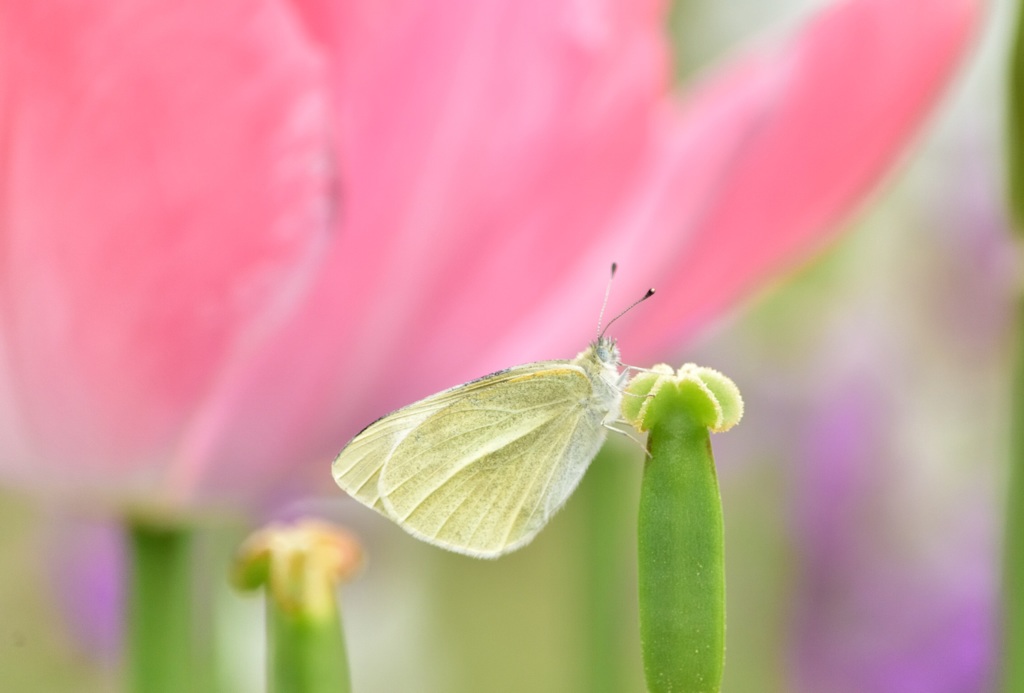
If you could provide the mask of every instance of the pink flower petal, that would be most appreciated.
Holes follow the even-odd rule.
[[[754,51],[712,79],[712,92],[699,91],[683,104],[676,137],[693,139],[688,114],[705,109],[724,83],[753,125],[734,139],[735,155],[721,168],[704,168],[705,174],[717,180],[717,188],[695,208],[687,210],[666,199],[660,223],[685,231],[659,282],[660,297],[626,340],[641,354],[689,335],[737,299],[753,290],[771,275],[819,250],[841,230],[841,224],[893,165],[937,101],[972,37],[983,3],[972,0],[856,0],[838,3],[811,18],[796,37],[783,45]],[[679,149],[675,169],[681,180],[702,161]],[[744,99],[739,95],[759,93],[763,98]]]
[[[465,0],[436,13],[431,3],[397,3],[384,27],[372,18],[354,22],[377,39],[374,47],[336,68],[344,197],[341,234],[330,265],[302,312],[240,387],[222,424],[211,424],[209,437],[195,445],[196,455],[219,462],[204,465],[197,487],[230,489],[232,470],[242,463],[271,479],[270,464],[282,470],[312,456],[326,459],[362,424],[388,408],[464,378],[481,344],[471,336],[507,333],[516,318],[546,304],[554,292],[567,289],[565,268],[591,241],[591,230],[635,176],[644,153],[646,122],[666,87],[664,40],[650,6],[612,3],[606,13],[587,3],[551,5]],[[565,332],[561,343],[582,346],[591,334],[609,261],[603,260],[591,277],[595,288],[585,332]],[[318,6],[308,10],[309,24],[322,28],[325,11]],[[518,359],[529,358],[528,343],[519,342]],[[348,57],[346,37],[340,36],[338,52]]]
[[[56,463],[59,479],[73,488],[80,484],[138,489],[157,472],[166,472],[167,459],[182,433],[235,366],[293,306],[325,244],[330,172],[322,66],[291,16],[276,3],[233,0],[215,4],[122,0],[99,3],[7,2],[0,6],[0,144],[4,173],[0,197],[0,304],[8,374],[15,408],[34,448],[20,472],[38,484],[56,481],[31,469],[40,458]]]

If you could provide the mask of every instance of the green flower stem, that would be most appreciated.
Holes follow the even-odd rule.
[[[1005,523],[1002,609],[1003,625],[1002,690],[1008,693],[1024,692],[1024,300],[1018,299],[1018,329],[1013,379],[1013,395],[1011,427],[1011,453]]]
[[[1010,212],[1018,234],[1024,233],[1024,4],[1017,8],[1016,26],[1009,59],[1008,72],[1009,77],[1007,103],[1007,135],[1006,139],[1008,186]]]
[[[631,567],[623,565],[621,559],[631,543],[631,518],[635,511],[622,492],[635,470],[613,446],[605,446],[592,464],[574,498],[574,503],[583,510],[584,528],[577,555],[581,560],[579,590],[582,606],[582,618],[579,622],[581,651],[580,660],[582,680],[579,689],[591,693],[618,693],[630,689],[635,673],[624,665],[628,659],[618,655],[633,642],[624,624],[634,621],[621,597],[633,581]]]
[[[1004,555],[1002,597],[1002,661],[1001,668],[1002,690],[1008,693],[1024,692],[1024,299],[1018,296],[1016,352],[1014,362],[1009,475],[1004,534]],[[1007,126],[1006,146],[1009,206],[1016,233],[1024,234],[1024,4],[1019,4],[1008,67]]]
[[[132,568],[127,619],[129,687],[133,691],[151,693],[173,693],[195,689],[191,667],[192,663],[190,565],[191,531],[178,527],[149,524],[143,520],[129,523]]]
[[[740,421],[743,411],[742,397],[733,382],[717,371],[687,364],[676,372],[664,364],[637,376],[628,386],[622,409],[623,417],[641,431],[648,431],[648,453],[641,486],[638,528],[640,633],[646,681],[650,693],[712,693],[720,690],[724,664],[725,630],[725,582],[723,514],[709,432],[725,431]]]
[[[330,614],[318,615],[284,607],[268,593],[267,610],[269,692],[275,693],[348,693],[350,689],[350,675],[341,620],[337,609]]]
[[[337,599],[338,584],[352,577],[362,565],[362,551],[356,539],[345,530],[310,518],[291,525],[273,524],[253,534],[240,547],[234,568],[234,583],[242,590],[265,590],[267,603],[268,689],[273,693],[348,693],[351,689],[346,646]]]
[[[650,692],[712,692],[720,689],[724,663],[725,626],[724,537],[721,503],[708,429],[688,411],[682,394],[663,389],[656,403],[662,410],[658,424],[649,431],[648,447],[650,456],[645,465],[641,491],[638,530],[640,630],[647,684]]]

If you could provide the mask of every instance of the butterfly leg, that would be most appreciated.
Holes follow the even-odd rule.
[[[605,428],[615,433],[622,435],[626,437],[638,445],[647,457],[651,457],[643,440],[635,435],[632,429],[624,429],[616,427],[613,423],[603,424]]]

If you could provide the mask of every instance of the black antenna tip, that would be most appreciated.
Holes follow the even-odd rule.
[[[611,266],[611,276],[614,276],[617,270],[617,263],[613,262]]]
[[[605,328],[599,331],[598,336],[602,337],[609,327],[616,321],[636,306],[655,294],[655,290],[652,288],[647,291],[643,297],[637,300],[609,321]]]

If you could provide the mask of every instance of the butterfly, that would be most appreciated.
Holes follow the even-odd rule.
[[[336,458],[331,468],[336,483],[356,500],[388,517],[413,536],[446,549],[478,558],[494,558],[528,544],[572,494],[605,440],[609,425],[619,420],[622,391],[629,370],[622,369],[617,344],[599,329],[597,339],[571,360],[540,361],[506,369],[454,387],[397,410],[373,422],[354,437]],[[652,289],[608,324],[654,293]]]

